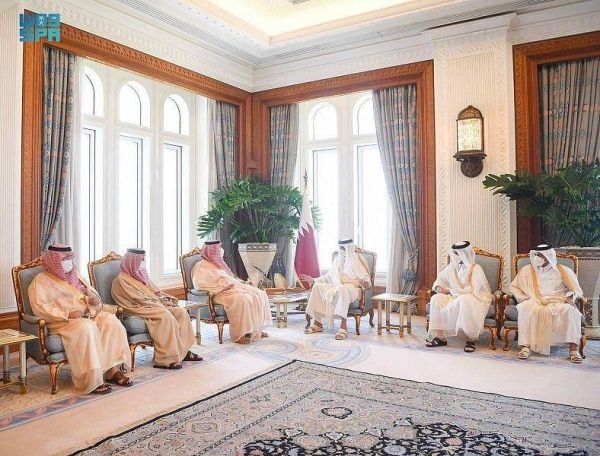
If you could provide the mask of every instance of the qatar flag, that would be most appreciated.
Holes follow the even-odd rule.
[[[306,274],[314,278],[321,276],[320,271],[317,252],[314,226],[308,194],[304,192],[302,205],[302,209],[294,264],[296,275]],[[307,282],[302,282],[304,288],[308,290],[310,286]]]

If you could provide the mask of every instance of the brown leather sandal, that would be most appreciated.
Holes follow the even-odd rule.
[[[111,379],[107,379],[106,381],[113,384],[124,387],[129,387],[133,384],[130,378],[125,375],[120,371],[117,371],[113,376]]]
[[[106,383],[104,383],[98,387],[94,390],[90,392],[90,394],[94,394],[101,395],[106,394],[112,391],[112,386]]]
[[[189,351],[188,352],[186,356],[183,360],[184,361],[202,361],[203,359],[203,357],[193,352]]]

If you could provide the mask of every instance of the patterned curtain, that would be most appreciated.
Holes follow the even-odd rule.
[[[373,103],[377,140],[388,192],[397,223],[400,229],[406,264],[400,278],[402,285],[401,292],[405,294],[413,294],[418,286],[419,240],[418,222],[419,218],[418,183],[417,164],[418,158],[417,99],[415,83],[403,86],[373,90]]]
[[[217,188],[220,189],[227,187],[232,184],[235,178],[236,161],[237,115],[237,107],[231,104],[214,100],[209,100],[209,108],[211,112],[214,150],[217,173]],[[220,230],[219,236],[224,250],[224,259],[233,272],[237,274],[234,257],[235,250],[234,245],[230,240],[230,227],[226,224],[224,228]]]
[[[584,162],[589,163],[600,158],[600,57],[570,61],[541,65],[538,71],[540,108],[541,171],[551,173],[557,169],[565,167],[575,162]],[[544,240],[552,244],[569,245],[570,239],[557,239],[556,230],[551,226],[543,226],[542,235]]]
[[[54,243],[58,225],[62,216],[64,205],[67,180],[69,173],[70,158],[72,151],[74,106],[73,99],[73,94],[75,83],[75,56],[60,50],[44,46],[43,122],[42,157],[42,193],[41,198],[42,212],[40,249],[43,253],[48,246]]]
[[[298,148],[299,114],[299,104],[290,104],[277,106],[270,108],[270,181],[272,185],[285,185],[292,186],[294,182],[294,177]],[[280,236],[277,242],[277,252],[271,274],[279,273],[285,276],[285,264],[287,264],[287,253],[289,243],[287,236]]]

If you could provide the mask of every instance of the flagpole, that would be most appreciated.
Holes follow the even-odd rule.
[[[305,167],[305,172],[303,177],[304,183],[304,191],[307,192],[308,186],[308,177],[307,170]]]

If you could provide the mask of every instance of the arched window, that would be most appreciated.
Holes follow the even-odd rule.
[[[353,133],[356,135],[375,134],[375,128],[372,96],[368,95],[358,100],[354,107],[353,124]]]
[[[149,111],[150,106],[148,93],[140,83],[131,80],[122,86],[119,93],[119,120],[128,123],[148,127],[150,126]]]
[[[337,113],[335,107],[327,103],[322,103],[315,106],[312,111],[310,116],[311,120],[310,136],[312,140],[317,140],[335,138],[338,136]]]
[[[83,90],[83,108],[84,114],[87,114],[99,116],[103,116],[103,104],[104,100],[103,91],[103,85],[101,79],[95,71],[86,66],[84,71]]]
[[[180,134],[187,135],[189,134],[189,112],[186,101],[181,96],[173,94],[166,98],[164,105],[164,131]]]

